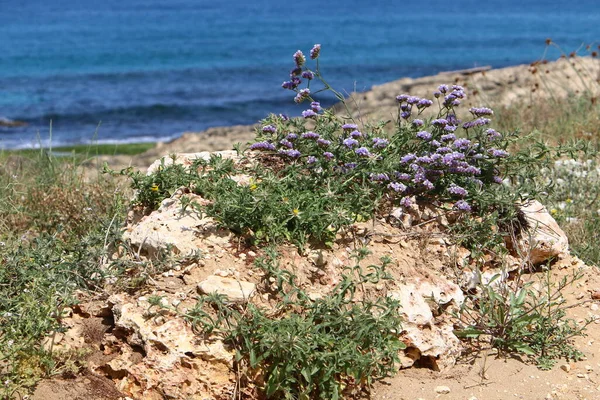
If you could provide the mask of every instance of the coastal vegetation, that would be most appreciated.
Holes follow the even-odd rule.
[[[459,85],[441,85],[430,100],[397,93],[398,115],[394,124],[356,122],[352,116],[323,109],[316,99],[320,90],[331,90],[319,69],[320,47],[315,46],[307,57],[315,62],[314,69],[302,52],[296,52],[290,78],[282,85],[293,92],[297,103],[308,104],[301,118],[273,114],[260,123],[255,143],[237,146],[241,164],[215,156],[208,160],[198,159],[189,169],[177,164],[161,166],[151,175],[129,169],[92,177],[83,173],[81,157],[58,157],[53,152],[80,154],[77,148],[2,154],[0,209],[0,369],[3,399],[24,395],[41,377],[75,375],[86,368],[85,352],[53,352],[53,337],[65,330],[60,321],[84,295],[139,290],[153,275],[165,271],[173,261],[166,255],[153,261],[122,256],[133,251],[121,237],[129,208],[149,213],[182,187],[208,200],[206,205],[184,204],[235,233],[242,245],[261,250],[255,264],[274,286],[278,307],[268,311],[256,306],[236,307],[217,295],[199,296],[197,306],[183,315],[200,335],[218,334],[235,350],[241,383],[259,375],[264,384],[257,389],[271,398],[342,398],[368,390],[373,381],[397,371],[398,351],[406,345],[397,338],[402,325],[397,301],[387,298],[355,297],[366,287],[392,279],[385,271],[391,260],[383,259],[377,264],[365,263],[368,254],[358,246],[353,264],[330,294],[316,300],[296,285],[294,273],[279,266],[278,246],[293,243],[301,254],[311,246],[329,247],[339,233],[351,232],[353,224],[385,217],[393,208],[410,209],[415,203],[432,205],[451,222],[447,230],[456,244],[468,248],[476,259],[491,254],[501,259],[508,254],[506,243],[527,229],[516,205],[533,198],[542,201],[568,234],[573,252],[590,265],[600,264],[597,236],[600,220],[599,116],[598,81],[587,82],[591,90],[539,103],[521,103],[499,108],[476,107],[460,112],[467,90]],[[577,274],[560,282],[545,281],[542,286],[482,283],[456,318],[464,323],[456,331],[467,341],[486,342],[504,352],[527,355],[542,368],[550,368],[560,356],[575,360],[582,355],[570,342],[592,321],[577,324],[568,318],[559,294],[578,279]],[[86,150],[89,155],[112,153],[135,154],[143,147],[93,147]],[[533,267],[545,270],[546,266],[527,265],[512,281],[520,282]],[[168,308],[157,298],[151,298],[152,313]],[[248,177],[247,184],[237,184],[235,176]],[[115,176],[129,177],[130,186]]]

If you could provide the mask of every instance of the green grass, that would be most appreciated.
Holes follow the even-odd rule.
[[[75,155],[79,156],[114,155],[135,155],[143,153],[151,148],[155,147],[156,143],[150,142],[144,142],[142,143],[110,144],[94,144],[84,145],[62,146],[49,148],[35,149],[3,150],[4,155],[8,155],[35,156],[37,153],[50,151],[56,155]]]

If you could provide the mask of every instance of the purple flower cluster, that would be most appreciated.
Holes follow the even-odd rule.
[[[401,193],[405,192],[407,188],[407,186],[401,183],[397,182],[393,182],[387,185],[388,188],[396,192]]]
[[[371,154],[369,150],[365,147],[361,147],[357,149],[356,148],[355,152],[358,156],[365,157],[369,157]]]
[[[412,108],[415,104],[420,113],[426,108],[432,105],[434,101],[404,94],[402,94],[395,97],[400,106],[401,114],[400,113],[401,118],[406,119],[410,118],[412,112]],[[418,121],[415,126],[423,126]]]
[[[461,211],[469,212],[472,210],[470,205],[465,201],[463,200],[459,200],[454,204],[454,208],[455,208]]]
[[[316,43],[310,51],[310,58],[313,59],[313,60],[318,58],[320,54],[321,49],[321,45]]]
[[[258,142],[251,145],[250,148],[252,150],[261,150],[274,151],[276,150],[275,146],[271,143],[266,141],[261,141],[263,142]]]
[[[355,130],[351,132],[350,133],[350,137],[357,139],[358,138],[362,137],[362,133],[360,131],[356,130]]]
[[[356,130],[359,127],[355,124],[352,124],[348,123],[343,125],[342,124],[342,128],[344,132],[348,132]]]
[[[295,97],[294,100],[296,103],[300,103],[309,98],[310,96],[310,89],[306,88],[300,90]]]
[[[306,139],[319,139],[320,137],[321,136],[317,133],[310,131],[306,132],[301,134],[301,138]]]
[[[306,60],[306,58],[301,50],[297,50],[293,55],[294,61],[297,67],[301,67],[305,64]]]
[[[331,141],[326,139],[320,138],[318,139],[317,140],[317,144],[320,146],[324,147],[328,147],[331,143]]]
[[[426,131],[421,131],[416,134],[417,139],[418,138],[427,141],[431,139],[432,138],[432,134]]]
[[[286,150],[282,149],[278,151],[278,153],[289,157],[295,159],[299,158],[301,156],[301,152],[297,150],[293,149],[290,149]]]
[[[314,73],[310,71],[304,71],[303,73],[302,71],[301,77],[305,79],[310,80],[314,79]]]
[[[310,109],[302,112],[302,116],[305,118],[315,118],[317,115],[317,113],[311,109]]]
[[[311,103],[311,109],[316,113],[318,113],[322,111],[322,108],[319,102],[315,101]]]
[[[342,141],[343,145],[349,148],[351,148],[357,146],[359,143],[356,139],[352,138],[347,138]]]
[[[463,128],[466,129],[488,125],[491,121],[490,119],[481,117],[483,118],[478,118],[472,121],[467,122],[463,124]]]
[[[464,197],[468,195],[468,191],[465,189],[453,183],[447,189],[450,194],[462,197]]]
[[[470,112],[477,117],[488,116],[489,116],[493,115],[493,111],[489,108],[485,107],[473,107],[469,109]]]
[[[381,149],[386,147],[389,145],[389,141],[386,139],[376,137],[372,139],[374,149],[375,148]]]
[[[388,175],[385,173],[372,173],[369,175],[369,179],[372,181],[377,182],[383,182],[388,181],[390,180]]]
[[[262,130],[263,133],[276,133],[277,130],[275,126],[271,125],[267,125],[263,127]]]

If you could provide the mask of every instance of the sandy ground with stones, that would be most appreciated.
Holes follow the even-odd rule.
[[[182,367],[182,358],[164,359],[165,348],[189,345],[178,341],[190,333],[189,329],[176,318],[147,322],[137,319],[135,312],[146,310],[145,295],[160,294],[172,301],[191,302],[191,293],[198,291],[198,283],[213,279],[236,278],[256,284],[261,282],[247,262],[255,253],[241,252],[229,242],[229,234],[211,230],[209,220],[208,225],[203,241],[192,245],[212,250],[212,256],[200,265],[193,265],[158,276],[148,288],[132,297],[122,293],[91,301],[85,298],[81,307],[73,310],[70,333],[61,338],[61,343],[76,346],[84,344],[94,349],[88,361],[89,371],[77,378],[48,380],[41,383],[32,398],[38,400],[84,399],[88,400],[125,398],[123,392],[134,398],[159,399],[168,394],[172,398],[206,398],[189,395],[180,388],[195,385],[194,390],[203,391],[202,385],[218,383],[221,388],[218,398],[231,398],[231,375],[226,369],[231,356],[216,344],[197,343],[186,350],[195,357]],[[586,360],[575,362],[559,362],[551,371],[542,371],[518,358],[501,357],[489,348],[459,357],[456,365],[438,372],[425,368],[409,368],[375,385],[371,398],[379,400],[482,399],[600,399],[600,323],[590,325],[586,337],[576,339],[577,346],[586,356]],[[526,103],[536,96],[558,95],[587,90],[580,76],[585,75],[597,81],[600,77],[600,59],[566,59],[555,63],[516,67],[472,73],[457,72],[416,79],[404,79],[375,87],[367,93],[353,94],[350,104],[352,113],[362,121],[381,117],[394,119],[397,112],[394,99],[397,94],[408,93],[420,96],[428,95],[441,83],[458,83],[466,87],[472,105],[504,105],[516,102]],[[233,143],[251,141],[254,135],[252,126],[217,127],[200,133],[188,133],[169,143],[164,143],[137,157],[102,157],[98,163],[108,162],[113,168],[132,166],[145,169],[157,159],[167,154],[231,149]],[[448,265],[448,248],[436,237],[403,240],[392,243],[383,237],[372,242],[378,252],[395,252],[400,266],[394,273],[399,280],[418,274],[444,273],[444,265]],[[572,305],[568,315],[579,321],[599,315],[600,275],[596,266],[584,266],[584,278],[566,293],[567,304]],[[310,264],[302,270],[302,261],[290,255],[285,262],[305,272],[301,277],[307,286],[321,292],[334,283],[333,274],[318,274]],[[566,257],[552,268],[555,279],[570,273],[580,262]],[[347,243],[340,239],[332,257],[344,260]],[[145,376],[143,385],[131,377],[161,370],[164,361],[168,373]],[[198,377],[187,381],[177,374],[184,367],[196,372]],[[130,237],[135,236],[136,225],[130,225]],[[161,389],[143,391],[144,384]],[[165,342],[156,346],[157,336]],[[409,315],[408,318],[421,318],[423,315]],[[177,332],[177,337],[170,336],[169,332]],[[384,291],[396,288],[375,288]],[[144,246],[150,244],[142,239]]]

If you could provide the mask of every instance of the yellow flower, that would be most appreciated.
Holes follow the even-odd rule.
[[[155,192],[159,190],[159,186],[157,184],[153,184],[151,188],[152,189],[150,190]]]
[[[292,214],[293,212],[294,216],[298,216],[300,214],[300,210],[296,208],[294,210],[293,208]]]
[[[571,198],[567,198],[569,199],[566,199],[566,203],[569,204],[573,203],[573,200]]]
[[[252,191],[256,190],[258,186],[255,184],[251,184],[253,185],[250,185],[249,189]]]
[[[552,214],[550,215],[555,215],[559,212],[558,211],[556,208],[552,208],[554,209],[551,209],[550,213]]]

